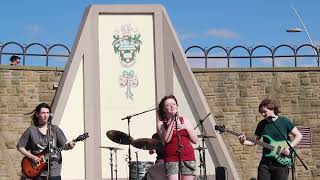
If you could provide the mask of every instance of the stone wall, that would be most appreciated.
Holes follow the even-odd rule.
[[[55,91],[53,88],[53,83],[58,83],[62,74],[62,69],[39,67],[25,67],[0,65],[0,69],[0,180],[10,180],[19,179],[18,174],[19,176],[21,170],[20,165],[23,156],[16,149],[16,143],[23,132],[31,123],[30,115],[23,115],[26,113],[30,112],[41,102],[51,103],[54,97]]]
[[[297,160],[297,165],[296,169],[297,179],[320,179],[320,138],[319,134],[320,130],[320,68],[279,68],[275,69],[269,68],[264,68],[260,69],[225,69],[193,70],[195,76],[206,98],[211,110],[215,117],[217,124],[223,124],[230,129],[239,132],[246,132],[248,136],[252,137],[257,124],[262,118],[258,111],[258,107],[261,101],[265,98],[273,98],[280,107],[281,114],[290,118],[298,126],[305,126],[311,128],[312,142],[311,148],[298,149],[297,152],[309,169],[308,171],[304,169],[301,163]],[[230,153],[243,180],[247,180],[256,177],[258,163],[261,157],[261,152],[262,148],[257,146],[251,147],[239,145],[238,139],[235,136],[225,133],[223,137]]]
[[[216,119],[217,124],[224,124],[226,127],[239,132],[246,132],[248,136],[252,136],[257,123],[261,118],[257,108],[261,100],[265,98],[274,98],[279,105],[283,115],[287,116],[293,120],[296,125],[310,127],[312,134],[312,144],[311,148],[298,149],[298,153],[308,167],[308,171],[304,170],[300,162],[297,162],[297,179],[320,179],[320,128],[319,124],[320,114],[320,68],[265,68],[261,69],[212,69],[204,70],[194,69],[193,71],[198,82]],[[16,143],[21,134],[31,123],[30,116],[24,114],[33,110],[38,103],[43,102],[51,104],[54,97],[55,91],[52,84],[58,83],[62,74],[63,70],[61,69],[41,67],[17,67],[0,65],[0,179],[7,180],[19,179],[20,167],[22,156],[15,148]],[[243,180],[247,180],[256,177],[256,171],[261,155],[261,147],[247,147],[239,145],[237,137],[229,134],[223,134],[223,138],[234,161],[237,169]]]

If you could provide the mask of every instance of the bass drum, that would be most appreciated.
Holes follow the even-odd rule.
[[[154,163],[151,161],[131,161],[130,164],[131,180],[143,180],[145,176],[145,175],[150,167],[153,166]]]
[[[150,168],[149,169],[147,173],[146,172],[145,179],[143,180],[164,180],[166,179],[165,172],[165,164],[163,163],[159,163],[154,165]]]

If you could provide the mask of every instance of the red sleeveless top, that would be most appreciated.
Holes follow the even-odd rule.
[[[187,130],[184,129],[177,132],[180,134],[180,144],[183,146],[180,148],[181,160],[184,161],[194,161],[195,159],[194,149],[189,140],[189,136]],[[178,145],[177,133],[174,126],[174,128],[173,133],[170,142],[166,143],[165,146],[165,156],[164,161],[167,162],[173,162],[178,161],[177,147]],[[183,125],[184,121],[183,117],[179,117],[180,122],[181,122]],[[168,126],[168,125],[165,121],[164,124],[165,128],[169,127]]]

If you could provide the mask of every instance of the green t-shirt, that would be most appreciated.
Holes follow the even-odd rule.
[[[281,141],[285,140],[277,129],[278,128],[286,139],[288,139],[288,136],[294,127],[293,123],[287,118],[282,116],[278,116],[278,117],[273,123],[265,119],[261,120],[258,124],[254,135],[262,137],[263,135],[267,135],[273,139],[275,141]],[[264,148],[263,150],[263,154],[269,153],[270,151]],[[263,141],[267,143],[269,143],[266,138],[263,138]]]

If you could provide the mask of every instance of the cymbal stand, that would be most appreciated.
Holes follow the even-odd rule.
[[[111,176],[111,180],[113,180],[113,171],[115,172],[116,180],[117,180],[117,148],[109,148],[110,152],[110,162]],[[115,155],[115,160],[114,164],[113,163],[113,150]],[[116,168],[114,169],[113,169],[113,164],[114,166]]]
[[[113,180],[113,153],[111,148],[110,151],[110,162],[111,176],[111,180]]]
[[[200,166],[200,177],[199,175],[198,179],[202,179],[207,180],[206,166],[205,155],[205,142],[204,137],[201,137],[202,144],[202,148],[199,144],[199,151],[200,163],[199,168]],[[204,134],[204,128],[203,123],[211,113],[210,113],[204,118],[199,120],[199,124],[193,129],[196,129],[200,124],[201,128],[201,134]],[[202,167],[203,169],[203,177],[202,174]],[[202,158],[201,155],[201,150],[202,152]]]
[[[138,151],[134,152],[136,153],[136,179],[138,180],[139,178],[139,171],[140,173],[138,162]]]
[[[115,155],[115,171],[114,169],[115,173],[116,179],[117,180],[117,171],[118,173],[117,168],[117,149],[114,149]]]
[[[128,136],[131,137],[130,132],[130,122],[131,118],[138,115],[143,114],[150,111],[156,110],[158,108],[154,108],[149,110],[148,110],[138,113],[130,115],[127,116],[121,119],[122,120],[127,120],[128,122]],[[129,165],[128,163],[129,169],[129,180],[131,180],[131,170],[130,172],[131,168],[131,142],[129,143],[128,152],[128,156],[129,162],[128,160]]]
[[[204,161],[202,155],[202,151],[204,151],[204,149],[199,145],[200,146],[196,149],[199,151],[199,160],[200,162],[198,168],[199,166],[200,173],[199,177],[196,179],[206,179],[204,177],[206,176],[203,176],[202,167],[204,167]]]

